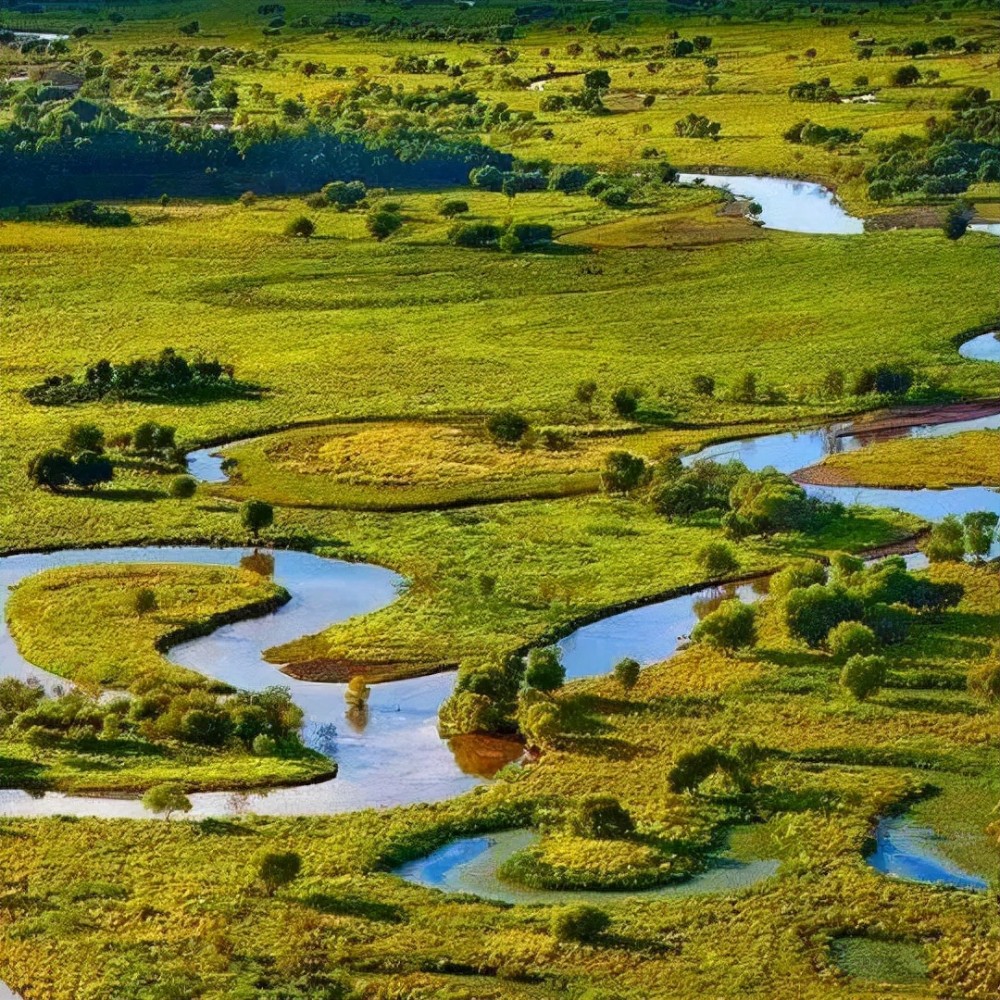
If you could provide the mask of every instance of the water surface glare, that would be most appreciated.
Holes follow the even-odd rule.
[[[856,235],[864,232],[864,221],[848,214],[840,204],[832,191],[818,184],[790,179],[773,177],[681,173],[678,179],[685,184],[700,180],[706,185],[730,190],[734,196],[754,200],[763,207],[759,218],[766,228],[809,234]]]

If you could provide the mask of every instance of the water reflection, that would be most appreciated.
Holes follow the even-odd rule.
[[[939,846],[941,839],[930,829],[918,826],[904,816],[885,818],[879,823],[876,832],[876,848],[867,860],[871,866],[882,873],[902,879],[975,891],[984,891],[989,887],[986,880],[963,870],[940,853]]]
[[[275,560],[272,554],[255,549],[253,552],[240,558],[239,564],[240,568],[256,574],[266,579],[273,579],[275,568]]]

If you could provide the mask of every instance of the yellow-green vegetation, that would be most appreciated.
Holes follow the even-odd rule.
[[[45,571],[26,580],[12,593],[7,608],[8,625],[22,655],[37,665],[72,681],[78,691],[52,698],[8,680],[0,697],[0,748],[3,786],[81,792],[138,791],[171,781],[189,790],[258,788],[311,781],[334,774],[336,768],[324,755],[303,748],[296,735],[302,714],[281,695],[218,697],[229,688],[169,662],[162,653],[169,644],[205,633],[225,623],[275,610],[289,595],[249,570],[213,566],[135,565],[96,565]],[[110,690],[130,690],[131,697],[97,700],[93,696]]]
[[[353,214],[329,212],[321,219],[320,238],[293,241],[280,236],[289,204],[274,200],[250,209],[215,205],[171,207],[167,220],[115,231],[54,223],[4,225],[8,324],[18,335],[6,339],[2,468],[7,495],[0,538],[5,549],[166,538],[234,538],[233,516],[227,507],[167,498],[165,477],[119,465],[114,483],[92,495],[55,496],[30,487],[23,470],[30,455],[61,443],[71,422],[98,422],[110,440],[148,419],[176,427],[178,444],[189,446],[310,420],[521,409],[536,426],[586,418],[573,393],[581,381],[597,381],[596,413],[607,418],[611,394],[626,384],[645,389],[639,413],[716,425],[800,421],[827,411],[876,406],[877,398],[828,400],[819,389],[829,369],[844,369],[849,376],[873,362],[872,343],[884,359],[905,358],[927,376],[970,395],[1000,393],[1000,372],[957,357],[951,337],[994,319],[995,302],[973,296],[950,299],[958,281],[986,289],[992,279],[995,250],[989,236],[975,233],[953,245],[936,233],[893,232],[848,239],[766,233],[764,239],[691,251],[603,250],[599,255],[547,254],[507,255],[424,242],[419,227],[385,244],[372,243]],[[239,378],[269,388],[263,399],[232,399],[193,405],[96,403],[62,407],[31,407],[19,391],[51,375],[81,371],[100,358],[151,357],[168,346],[232,362]],[[750,403],[729,401],[732,385],[747,367],[777,393]],[[700,373],[717,379],[716,399],[692,394],[689,380]],[[896,305],[888,314],[872,305],[889,297]],[[507,199],[491,194],[498,217]],[[432,199],[422,194],[411,199],[430,208]],[[64,332],[55,344],[50,335],[54,325]]]
[[[172,663],[162,654],[172,643],[211,631],[224,623],[273,611],[288,599],[287,591],[252,571],[227,567],[154,564],[148,566],[112,564],[53,569],[29,577],[14,589],[7,606],[8,625],[22,655],[29,661],[94,693],[107,688],[127,688],[138,680],[154,680],[185,687],[207,685],[204,676]]]
[[[941,488],[973,485],[1000,486],[1000,430],[967,431],[950,437],[906,438],[879,442],[858,451],[832,455],[821,464],[806,471],[804,477],[813,482],[892,488]]]
[[[457,7],[453,4],[387,5],[364,12],[372,22],[360,30],[324,22],[331,11],[316,0],[299,0],[280,12],[258,13],[253,5],[195,3],[182,12],[163,3],[133,6],[118,23],[105,12],[53,11],[16,15],[18,27],[91,27],[92,33],[69,44],[74,59],[96,52],[124,72],[110,77],[112,97],[140,115],[183,119],[195,113],[181,89],[162,84],[200,48],[250,50],[254,60],[219,60],[213,85],[218,93],[235,93],[238,102],[221,110],[225,119],[241,124],[280,118],[282,100],[302,98],[310,110],[326,105],[335,109],[358,81],[401,88],[405,93],[458,85],[526,117],[483,129],[486,140],[523,158],[616,165],[635,161],[652,148],[676,164],[697,169],[709,166],[825,179],[853,204],[870,209],[861,175],[876,146],[904,132],[919,133],[929,114],[942,114],[962,86],[995,87],[994,27],[988,8],[941,9],[937,4],[824,12],[801,7],[763,12],[747,9],[687,14],[644,3],[633,5],[623,20],[582,5],[527,24],[518,21],[513,5]],[[612,86],[604,101],[608,114],[543,110],[545,98],[579,92],[583,74],[597,66],[608,71]],[[845,148],[789,144],[781,135],[804,118],[864,133],[860,143]],[[804,104],[788,99],[790,85],[826,78],[848,98],[873,93],[873,102]],[[723,124],[718,142],[676,137],[674,123],[693,111]],[[672,31],[682,38],[710,37],[708,49],[675,59],[668,52]],[[952,35],[956,47],[936,48],[914,60],[901,52],[908,43]],[[922,77],[914,86],[894,86],[891,77],[900,66],[916,62]],[[600,14],[608,17],[607,29],[594,34],[587,27]],[[997,185],[984,185],[983,200],[996,201]],[[962,51],[966,41],[983,43],[982,52]],[[420,73],[407,71],[420,58],[430,61]],[[517,26],[501,43],[500,25]],[[463,41],[463,34],[478,29],[484,37]],[[198,31],[185,34],[179,29],[194,23]],[[391,105],[377,121],[389,120]],[[858,59],[866,47],[872,58]]]
[[[128,994],[132,983],[170,982],[207,998],[239,996],[251,988],[319,990],[330,967],[373,999],[394,995],[477,997],[580,996],[589,988],[613,997],[768,996],[876,1000],[890,989],[864,976],[866,965],[838,961],[844,939],[869,938],[922,947],[930,979],[915,978],[902,996],[957,995],[985,1000],[996,985],[995,906],[989,897],[888,879],[866,866],[862,856],[875,818],[921,792],[954,789],[974,808],[950,811],[946,833],[982,843],[982,868],[967,857],[971,869],[996,879],[996,848],[988,849],[989,792],[995,793],[997,709],[963,691],[964,676],[1000,641],[1000,584],[991,568],[956,565],[931,570],[933,580],[961,584],[965,594],[956,608],[920,617],[907,643],[883,650],[889,664],[888,686],[861,704],[838,690],[839,663],[788,638],[779,604],[764,607],[757,648],[734,657],[697,646],[647,671],[627,697],[611,678],[575,683],[556,696],[565,709],[563,729],[537,765],[507,772],[497,784],[448,804],[329,817],[158,824],[10,820],[4,824],[0,850],[7,886],[0,964],[7,982],[55,999]],[[525,824],[540,806],[549,820],[582,798],[611,789],[642,831],[677,837],[742,815],[766,819],[767,848],[784,859],[776,878],[732,896],[609,905],[610,930],[588,947],[559,945],[549,933],[549,908],[499,905],[448,896],[402,883],[385,872],[392,864],[421,855],[458,834]],[[681,752],[693,746],[753,738],[764,752],[749,791],[739,794],[713,778],[695,793],[671,794],[664,778]],[[272,897],[260,888],[253,857],[260,850],[294,851],[302,858],[302,874]],[[240,888],[240,913],[231,910],[234,887]],[[150,937],[149,910],[155,910],[155,937]]]

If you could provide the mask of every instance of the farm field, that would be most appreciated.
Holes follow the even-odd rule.
[[[1000,369],[990,334],[1000,329],[1000,18],[988,2],[596,4],[197,0],[71,5],[44,0],[0,9],[0,993],[24,1000],[829,1000],[994,1000],[1000,990]]]

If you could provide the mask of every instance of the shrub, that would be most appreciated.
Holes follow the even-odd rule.
[[[559,165],[553,169],[549,176],[549,189],[568,193],[572,193],[582,190],[593,176],[593,171],[586,167],[571,165]]]
[[[73,471],[73,461],[69,454],[61,449],[49,449],[31,458],[28,468],[28,477],[35,486],[47,488],[53,491],[57,491],[71,482]]]
[[[948,515],[940,521],[934,524],[927,538],[921,547],[923,552],[931,563],[950,561],[961,561],[965,554],[965,533],[962,523],[953,515]]]
[[[133,608],[136,614],[140,616],[144,615],[158,608],[158,603],[155,592],[148,588],[142,588],[136,592],[133,598]]]
[[[964,539],[965,552],[980,561],[989,555],[997,535],[997,529],[1000,522],[1000,514],[988,511],[971,511],[964,515],[963,519]]]
[[[138,426],[131,435],[131,446],[133,450],[141,454],[151,455],[171,449],[175,446],[175,428],[147,421]]]
[[[368,212],[365,221],[368,232],[376,241],[382,241],[386,239],[402,227],[403,221],[401,214],[384,205]]]
[[[805,642],[812,647],[818,647],[825,642],[831,629],[842,621],[861,620],[863,612],[862,601],[839,587],[815,584],[806,588],[792,590],[785,598],[784,610],[787,627],[792,636]]]
[[[555,910],[550,917],[550,929],[553,936],[559,941],[585,943],[592,942],[600,937],[610,924],[610,920],[606,913],[597,907],[586,904],[576,904]]]
[[[843,669],[840,676],[840,685],[854,696],[857,700],[862,701],[879,690],[885,682],[886,669],[884,661],[878,657],[854,655],[848,660]]]
[[[529,429],[529,423],[525,417],[514,411],[507,410],[500,412],[489,417],[486,422],[486,429],[492,439],[500,444],[514,444],[521,440]]]
[[[453,693],[442,705],[439,712],[438,725],[442,736],[446,737],[463,734],[495,732],[503,724],[504,718],[503,714],[493,698],[487,695],[468,690],[461,690]]]
[[[353,207],[366,198],[367,191],[364,184],[360,181],[345,182],[340,179],[329,183],[322,188],[321,192],[326,202],[337,207],[342,210]]]
[[[507,253],[519,253],[525,248],[519,237],[508,231],[501,236],[498,244],[500,249]]]
[[[911,64],[897,68],[890,76],[890,85],[897,87],[906,87],[914,84],[921,79],[921,74],[918,68]]]
[[[613,674],[615,679],[620,685],[624,691],[630,691],[636,684],[640,676],[641,668],[639,662],[632,658],[626,657],[617,662],[613,669]]]
[[[260,757],[272,757],[276,755],[277,751],[277,744],[276,740],[267,734],[262,733],[253,738],[252,747],[254,755]]]
[[[906,640],[909,634],[913,620],[913,614],[905,608],[882,603],[876,603],[866,606],[863,617],[863,623],[871,629],[878,643],[885,645],[893,645],[898,644]]]
[[[570,817],[570,827],[576,836],[592,839],[619,839],[627,837],[634,833],[635,826],[632,817],[616,798],[609,795],[593,794],[585,796],[578,801]]]
[[[833,627],[827,635],[827,645],[832,655],[840,659],[847,659],[856,655],[866,656],[874,653],[879,644],[874,632],[870,627],[859,622],[845,621]]]
[[[630,419],[634,417],[638,409],[638,405],[641,394],[637,389],[622,387],[615,391],[611,398],[613,408],[618,415],[624,419]]]
[[[274,515],[273,508],[268,502],[252,499],[242,503],[239,509],[241,524],[256,538],[264,528],[268,527],[273,523]]]
[[[706,116],[691,112],[684,118],[677,121],[674,126],[675,136],[689,138],[718,140],[722,127],[720,122],[712,121]]]
[[[725,601],[714,611],[707,615],[696,625],[691,634],[692,639],[727,653],[752,646],[756,640],[755,608],[737,599],[730,599]]]
[[[603,489],[610,493],[628,494],[648,481],[648,469],[643,458],[621,450],[608,453],[601,475],[601,481]]]
[[[91,452],[99,454],[104,451],[105,437],[103,432],[97,425],[90,423],[71,425],[64,443],[64,449],[71,454],[76,454],[80,452]]]
[[[712,577],[716,577],[730,575],[739,568],[739,562],[731,546],[721,541],[712,541],[703,546],[696,554],[695,558],[702,570]]]
[[[257,200],[257,195],[252,191],[247,190],[239,196],[238,201],[245,208],[249,208],[256,204]]]
[[[778,599],[784,597],[794,589],[806,588],[815,584],[825,584],[827,579],[827,572],[824,566],[816,560],[808,559],[801,559],[791,563],[772,575],[770,579],[769,590],[770,597]]]
[[[98,485],[112,481],[113,477],[113,467],[111,461],[105,456],[92,451],[85,451],[80,453],[72,463],[71,476],[73,482],[82,488],[89,490]]]
[[[301,858],[296,852],[274,852],[265,850],[257,855],[255,859],[256,875],[268,896],[273,896],[277,889],[289,884],[297,877],[301,870]]]
[[[696,395],[710,397],[714,395],[716,385],[714,377],[702,374],[693,376],[691,380],[691,386],[692,390]]]
[[[170,496],[176,499],[188,499],[194,496],[197,489],[197,482],[192,476],[186,475],[181,475],[174,478],[171,482],[169,490]]]
[[[492,223],[484,222],[474,222],[472,223],[458,223],[450,229],[447,238],[450,243],[456,246],[467,247],[488,247],[497,243],[503,231],[500,227]]]
[[[676,794],[687,791],[694,791],[700,784],[714,773],[719,766],[722,754],[716,747],[709,745],[681,752],[667,775],[667,781],[670,791]]]
[[[290,237],[301,238],[309,238],[314,235],[316,228],[315,223],[307,217],[300,216],[289,221],[285,228],[285,235]]]
[[[529,653],[524,678],[526,687],[547,693],[557,689],[565,683],[565,669],[561,661],[559,650],[555,647],[533,648]]]
[[[439,210],[439,214],[447,218],[451,218],[455,216],[467,213],[470,207],[466,201],[459,199],[450,199],[443,202]]]

